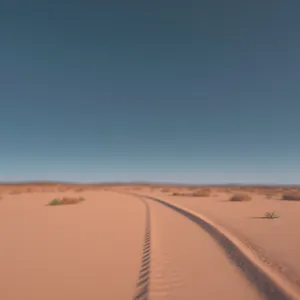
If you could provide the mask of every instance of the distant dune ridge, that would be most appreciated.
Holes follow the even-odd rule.
[[[39,191],[44,192],[58,191],[61,192],[73,191],[79,193],[81,193],[87,190],[110,189],[124,189],[139,190],[148,189],[152,191],[160,191],[164,193],[172,194],[174,196],[209,197],[218,193],[227,193],[231,194],[231,201],[240,201],[232,194],[243,195],[248,195],[248,197],[244,197],[244,199],[251,197],[249,194],[256,194],[263,195],[267,198],[281,197],[282,200],[296,201],[300,201],[300,186],[290,185],[238,185],[234,184],[222,185],[192,185],[176,184],[154,183],[83,183],[61,182],[37,182],[10,182],[0,183],[0,191],[14,195],[22,193],[30,193]]]

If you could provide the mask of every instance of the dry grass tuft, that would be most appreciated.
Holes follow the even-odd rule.
[[[232,196],[229,199],[229,201],[234,202],[241,202],[250,201],[252,199],[251,196],[250,196],[246,194],[236,194]]]
[[[276,212],[267,212],[264,214],[264,218],[269,219],[275,219],[279,218],[279,215],[276,214]]]

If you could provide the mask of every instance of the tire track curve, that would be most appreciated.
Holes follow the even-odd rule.
[[[143,198],[139,197],[137,198],[144,203],[146,212],[145,213],[145,232],[141,264],[139,274],[136,286],[136,290],[132,300],[149,300],[149,288],[150,276],[151,254],[151,231],[150,227],[151,223],[150,214],[150,209],[148,204]],[[135,196],[137,195],[132,195]]]
[[[149,221],[150,223],[150,213],[149,208],[145,200],[147,199],[158,202],[185,216],[198,225],[204,230],[209,233],[211,237],[215,240],[224,251],[232,263],[237,266],[251,283],[258,290],[269,300],[300,300],[299,291],[289,282],[277,274],[273,274],[271,270],[266,266],[260,263],[250,250],[245,247],[240,241],[225,230],[225,229],[209,220],[205,217],[199,214],[167,201],[149,196],[130,193],[131,195],[136,197],[141,200],[145,198],[144,203],[148,207]],[[148,294],[149,286],[147,283],[147,296]],[[149,299],[147,298],[133,298],[136,299]]]

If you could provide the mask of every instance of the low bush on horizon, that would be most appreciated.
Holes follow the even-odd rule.
[[[300,201],[300,193],[286,193],[282,195],[282,200],[298,201]]]
[[[204,189],[202,190],[197,190],[192,193],[193,196],[196,197],[209,197],[210,195],[210,190],[208,189]]]
[[[194,197],[209,197],[210,195],[210,191],[208,190],[197,190],[199,191],[189,192],[174,192],[173,191],[172,196],[177,196]]]
[[[79,203],[85,200],[85,198],[81,197],[78,198],[64,197],[61,199],[54,199],[48,203],[49,206],[66,205],[78,204]]]
[[[232,196],[229,199],[229,201],[234,202],[241,202],[250,201],[252,199],[251,196],[250,196],[247,194],[236,194]]]

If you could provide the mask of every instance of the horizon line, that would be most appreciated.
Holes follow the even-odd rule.
[[[59,184],[82,185],[160,185],[189,186],[187,185],[196,186],[279,186],[296,187],[300,186],[300,183],[298,184],[271,183],[240,183],[236,182],[226,183],[196,183],[194,182],[186,183],[162,181],[105,181],[99,182],[93,181],[89,182],[71,181],[66,181],[44,180],[39,181],[37,180],[31,180],[29,181],[0,181],[0,185],[12,185],[17,184],[15,185],[38,184],[54,184],[61,185]]]

